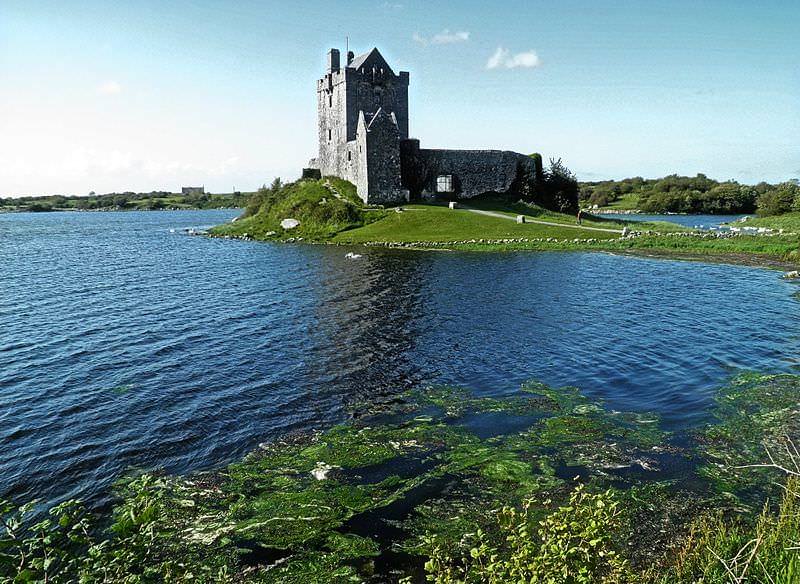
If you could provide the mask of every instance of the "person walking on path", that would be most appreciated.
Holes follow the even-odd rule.
[[[582,224],[582,209],[579,208],[578,212],[577,213],[577,224],[580,225]]]

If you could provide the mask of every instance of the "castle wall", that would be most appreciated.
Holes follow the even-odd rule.
[[[371,204],[385,204],[405,202],[409,200],[408,190],[403,187],[401,180],[401,157],[398,125],[394,116],[381,110],[371,122],[367,130],[363,115],[358,130],[360,142],[364,136],[365,145],[367,177],[366,198],[360,193],[363,199]]]
[[[406,71],[396,76],[389,72],[382,74],[378,71],[374,76],[371,70],[363,72],[353,69],[347,69],[345,73],[347,81],[346,110],[348,134],[348,140],[355,139],[359,111],[363,111],[369,120],[380,109],[395,114],[401,139],[407,138],[409,130],[408,95],[409,75]]]
[[[318,136],[319,150],[315,165],[323,175],[338,175],[345,170],[340,166],[342,151],[346,152],[345,148],[347,140],[346,109],[347,107],[345,78],[347,70],[339,69],[327,73],[324,77],[317,82],[318,121]]]
[[[503,193],[512,192],[519,187],[520,181],[535,176],[535,165],[530,157],[510,151],[488,150],[462,150],[420,149],[418,140],[407,140],[402,143],[403,185],[410,190],[412,198],[449,198],[466,199],[487,193]],[[437,180],[438,176],[452,176],[453,193],[437,192]]]

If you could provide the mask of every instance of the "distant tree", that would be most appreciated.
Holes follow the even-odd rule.
[[[53,208],[49,205],[41,203],[32,203],[27,206],[27,211],[32,212],[46,212],[53,211]]]
[[[60,195],[55,195],[49,198],[48,204],[55,208],[62,208],[67,206],[67,197]]]
[[[794,209],[800,210],[800,186],[791,182],[785,182],[776,186],[771,190],[767,191],[758,198],[758,214],[763,216],[778,215],[788,212]]]
[[[124,208],[128,206],[129,202],[128,197],[122,194],[115,195],[111,198],[112,206],[119,208]]]
[[[551,158],[549,167],[544,173],[543,183],[541,189],[545,207],[564,212],[573,212],[577,210],[579,193],[578,184],[574,174],[564,165],[561,159],[555,159]]]

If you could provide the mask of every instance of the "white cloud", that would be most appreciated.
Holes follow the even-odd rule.
[[[412,36],[412,40],[422,45],[427,45],[428,41],[425,37],[423,37],[417,32],[415,32]]]
[[[122,87],[118,82],[111,80],[104,82],[97,87],[97,92],[102,95],[115,95],[121,93]]]
[[[459,31],[451,33],[448,29],[445,29],[432,37],[431,42],[433,44],[449,44],[468,41],[470,37],[470,33],[467,31]]]
[[[416,42],[424,46],[430,45],[439,45],[459,43],[468,41],[470,37],[470,31],[456,31],[452,32],[448,29],[445,29],[429,38],[429,39],[416,32],[412,35],[412,39]]]
[[[487,61],[486,68],[489,69],[504,68],[508,69],[521,68],[534,68],[541,65],[541,61],[538,55],[533,50],[514,54],[500,45]]]

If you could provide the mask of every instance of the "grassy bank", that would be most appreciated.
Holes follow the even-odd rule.
[[[744,226],[761,227],[776,230],[782,230],[800,235],[800,212],[791,212],[780,215],[763,217],[750,217],[745,221],[738,225]]]
[[[185,477],[146,475],[120,484],[117,504],[110,516],[95,517],[74,501],[59,506],[37,524],[25,520],[30,507],[0,503],[5,532],[0,537],[0,576],[21,581],[152,582],[165,581],[246,582],[422,582],[566,582],[728,583],[731,571],[751,582],[789,584],[799,574],[795,545],[800,537],[796,483],[790,476],[784,491],[775,482],[786,482],[786,473],[771,467],[751,467],[771,460],[794,473],[799,462],[793,445],[800,432],[796,410],[800,377],[748,374],[720,388],[710,422],[676,438],[661,428],[656,414],[611,411],[574,388],[552,388],[532,381],[505,398],[480,397],[463,388],[432,387],[404,395],[390,406],[371,413],[365,403],[358,421],[265,444],[243,461],[214,472]]]
[[[752,220],[745,225],[771,227],[777,232],[766,235],[742,233],[727,234],[691,232],[673,223],[645,223],[604,219],[600,216],[585,215],[580,226],[573,216],[546,210],[529,204],[486,198],[472,200],[455,209],[449,209],[445,203],[410,204],[397,209],[365,209],[352,184],[336,179],[324,179],[317,181],[304,181],[265,191],[250,209],[249,215],[234,222],[213,228],[210,233],[214,236],[273,241],[300,241],[349,245],[392,246],[425,249],[455,249],[475,251],[520,250],[578,250],[627,252],[677,257],[794,265],[800,261],[798,236],[788,233],[800,232],[800,213]],[[281,221],[289,218],[298,220],[300,225],[291,229],[281,228]],[[526,223],[515,223],[516,215],[525,215]],[[784,229],[787,234],[777,234],[778,229]],[[623,238],[622,229],[629,231]]]

